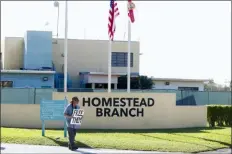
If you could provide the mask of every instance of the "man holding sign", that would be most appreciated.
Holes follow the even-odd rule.
[[[84,112],[83,110],[80,110],[79,103],[79,99],[77,97],[73,97],[71,102],[70,103],[66,108],[64,112],[64,115],[66,119],[66,122],[68,131],[69,141],[68,146],[70,150],[75,150],[79,148],[74,144],[75,138],[77,131],[77,129],[80,128],[81,122]]]

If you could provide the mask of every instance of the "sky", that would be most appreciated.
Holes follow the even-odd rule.
[[[231,2],[215,1],[211,1],[202,2],[198,1],[186,2],[182,1],[177,2],[159,1],[135,1],[136,8],[135,11],[135,21],[132,25],[131,33],[132,41],[140,41],[140,51],[142,54],[140,57],[140,74],[151,76],[158,78],[177,78],[200,79],[214,79],[214,81],[221,84],[225,84],[225,81],[231,80]],[[53,6],[54,1],[6,1],[1,3],[1,41],[7,36],[17,36],[22,37],[27,30],[46,30],[53,31],[55,36],[57,32],[57,19],[58,9]],[[108,31],[107,27],[108,21],[109,1],[70,1],[68,4],[68,38],[81,39],[91,39],[108,40]],[[119,1],[118,4],[120,15],[116,20],[116,27],[115,40],[127,40],[128,31],[127,26],[128,21],[127,10],[127,5],[126,1]],[[60,38],[64,38],[64,28],[65,2],[60,0],[58,32]]]

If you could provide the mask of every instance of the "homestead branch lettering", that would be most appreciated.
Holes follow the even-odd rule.
[[[152,107],[155,103],[154,99],[152,98],[107,98],[100,98],[96,97],[92,98],[88,97],[84,97],[82,101],[84,108],[85,106],[92,107],[90,106],[96,107],[96,116],[99,117],[115,117],[113,116],[120,117],[143,117],[144,115],[144,107]]]

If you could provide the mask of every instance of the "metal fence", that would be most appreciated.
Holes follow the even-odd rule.
[[[150,93],[176,93],[176,104],[179,105],[208,105],[212,104],[229,105],[231,104],[231,92],[227,92],[207,91],[200,92],[198,91],[188,91],[168,90],[131,90],[131,92],[135,93],[139,92]],[[1,103],[8,104],[39,104],[42,99],[52,100],[52,93],[55,91],[64,91],[61,89],[47,89],[27,88],[2,88],[1,91]],[[107,90],[98,89],[92,90],[94,89],[68,89],[68,92],[107,92]],[[126,90],[112,90],[112,92],[126,92]]]
[[[52,92],[56,91],[56,89],[46,89],[28,88],[2,88],[1,91],[1,103],[8,104],[40,104],[40,101],[43,99],[51,100],[52,98]]]
[[[176,104],[179,105],[217,105],[231,105],[231,91],[224,92],[222,91],[193,91],[175,90],[139,90],[135,89],[137,90],[131,90],[131,92],[137,92],[156,93],[176,93]],[[126,92],[126,90],[112,90],[112,92]],[[94,92],[107,92],[107,90],[94,90]]]

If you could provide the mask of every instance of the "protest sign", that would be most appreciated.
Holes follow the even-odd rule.
[[[81,125],[83,116],[84,114],[84,110],[82,109],[74,109],[73,112],[73,116],[72,114],[73,118],[71,120],[71,124],[77,125]]]

